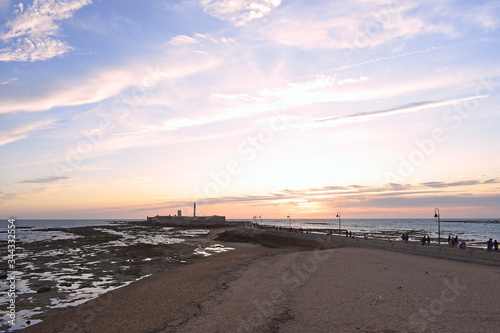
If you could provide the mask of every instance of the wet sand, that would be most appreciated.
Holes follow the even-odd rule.
[[[16,245],[16,290],[16,329],[26,327],[28,323],[32,325],[63,313],[69,307],[81,304],[104,293],[122,286],[148,275],[152,275],[178,266],[185,265],[204,259],[208,255],[228,250],[210,239],[206,234],[210,230],[197,228],[193,229],[176,228],[167,230],[162,226],[147,225],[143,223],[121,223],[112,225],[49,229],[39,231],[40,240],[23,242],[19,241]],[[0,266],[0,288],[4,293],[0,300],[6,307],[6,292],[9,288],[6,283],[6,260]],[[0,323],[0,332],[11,328],[5,316]],[[31,230],[19,230],[20,234],[29,235]]]
[[[140,280],[119,289],[114,290],[74,308],[68,310],[56,318],[52,318],[22,331],[29,332],[150,332],[171,331],[182,325],[194,316],[198,314],[202,307],[201,302],[212,293],[227,289],[227,284],[232,278],[232,274],[260,256],[281,252],[283,250],[272,250],[249,244],[239,244],[235,250],[212,256],[191,264],[177,267]]]
[[[195,262],[159,273],[110,292],[75,308],[69,309],[60,315],[24,330],[30,332],[422,332],[497,332],[500,325],[500,290],[498,286],[500,271],[499,267],[372,249],[346,247],[321,251],[287,247],[272,248],[250,243],[222,243],[236,249]]]

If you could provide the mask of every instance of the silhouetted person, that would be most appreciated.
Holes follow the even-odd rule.
[[[492,238],[489,238],[489,239],[487,243],[487,251],[490,252],[492,251],[493,247],[493,243]]]

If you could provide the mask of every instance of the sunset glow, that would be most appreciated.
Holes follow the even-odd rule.
[[[179,208],[189,215],[196,200],[198,215],[224,215],[228,218],[279,218],[334,218],[338,210],[344,218],[433,217],[434,208],[439,206],[443,217],[500,217],[500,4],[496,1],[409,1],[367,0],[351,1],[239,0],[137,1],[45,0],[24,2],[0,0],[0,215],[6,218],[138,218],[176,213]]]

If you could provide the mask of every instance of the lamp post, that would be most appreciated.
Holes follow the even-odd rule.
[[[341,227],[341,213],[339,212],[337,212],[337,216],[336,216],[339,220],[339,235],[340,237]]]
[[[289,220],[289,227],[291,227],[291,215],[289,214],[288,213],[287,217]]]
[[[435,213],[434,217],[437,218],[438,224],[438,242],[440,245],[440,215],[439,208],[435,208]]]

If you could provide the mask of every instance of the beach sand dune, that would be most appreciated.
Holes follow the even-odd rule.
[[[348,247],[326,250],[306,250],[295,248],[266,248],[255,244],[227,243],[237,250],[219,254],[201,261],[157,274],[101,296],[38,325],[28,328],[26,332],[270,332],[500,332],[500,271],[499,267],[380,250]]]

